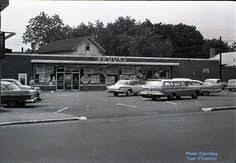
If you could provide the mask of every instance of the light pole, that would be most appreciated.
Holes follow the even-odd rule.
[[[219,56],[220,54],[219,58],[219,62],[220,66],[219,64],[220,68],[219,66],[220,70],[219,73],[220,71],[220,79],[222,82],[222,55],[221,50],[220,48],[220,52]],[[220,44],[221,42],[221,35],[220,37]]]

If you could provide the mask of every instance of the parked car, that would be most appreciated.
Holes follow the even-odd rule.
[[[227,84],[226,82],[223,82],[219,79],[207,79],[203,82],[206,84],[220,85],[222,89],[226,89],[225,88]]]
[[[36,94],[39,101],[41,100],[40,95],[40,88],[38,87],[34,87],[26,85],[22,85],[18,80],[14,79],[1,79],[1,81],[4,81],[12,83],[18,86],[20,89],[25,90],[31,90],[32,89],[36,91]]]
[[[4,81],[1,81],[1,104],[7,104],[8,107],[15,107],[20,106],[22,107],[26,105],[26,103],[33,103],[37,102],[37,100],[36,91],[32,90],[25,90],[21,89],[16,85],[12,83]]]
[[[175,81],[180,81],[182,80],[187,81],[192,85],[194,86],[198,86],[202,89],[200,89],[200,93],[199,95],[207,96],[211,93],[218,93],[222,91],[221,85],[219,84],[214,84],[214,82],[218,82],[216,80],[212,81],[213,79],[206,80],[208,81],[205,83],[199,80],[194,80],[186,78],[183,79],[177,78],[172,79]]]
[[[236,79],[230,79],[227,84],[226,89],[228,89],[230,91],[236,91]]]
[[[118,96],[120,94],[126,94],[126,96],[137,95],[141,92],[142,88],[142,82],[138,80],[120,80],[115,84],[107,87],[106,91],[110,93],[112,93],[115,95],[113,96]]]
[[[220,79],[206,79],[203,83],[204,87],[203,87],[204,89],[202,90],[202,94],[206,96],[210,94],[211,93],[217,93],[221,92],[224,86],[223,87],[222,83]]]
[[[197,99],[200,92],[200,87],[191,85],[188,81],[182,80],[176,81],[169,79],[159,80],[161,79],[158,79],[154,80],[148,80],[140,93],[141,96],[147,98],[151,98],[154,100],[158,99],[156,98],[166,97],[170,100],[172,100],[175,98],[180,99],[182,95],[183,96],[190,96],[194,99]]]

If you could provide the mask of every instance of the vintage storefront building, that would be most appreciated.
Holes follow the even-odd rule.
[[[66,40],[56,41],[42,48],[39,54],[11,53],[8,53],[1,62],[3,68],[2,73],[2,78],[13,78],[18,79],[25,84],[29,83],[29,80],[34,79],[36,85],[40,86],[44,90],[78,90],[103,89],[108,85],[114,84],[116,82],[121,79],[137,79],[145,81],[145,80],[153,78],[168,78],[181,77],[202,80],[209,78],[218,78],[219,74],[219,61],[215,59],[202,59],[180,58],[133,57],[115,56],[105,56],[104,54],[105,50],[94,40],[90,37],[79,38]]]

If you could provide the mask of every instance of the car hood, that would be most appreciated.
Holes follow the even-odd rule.
[[[126,86],[128,85],[120,84],[116,84],[106,87],[109,89],[120,89],[118,88]]]
[[[143,84],[142,89],[147,90],[152,90],[153,89],[160,90],[162,88],[159,86],[150,86],[144,85]]]
[[[29,90],[31,89],[31,87],[26,85],[22,85],[20,88],[20,89]]]

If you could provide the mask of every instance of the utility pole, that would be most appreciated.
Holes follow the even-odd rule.
[[[222,82],[222,55],[221,50],[220,48],[220,52],[219,56],[220,54],[219,59],[219,64],[220,72],[219,70],[220,74],[220,79]],[[220,37],[220,44],[221,42],[221,35]]]

